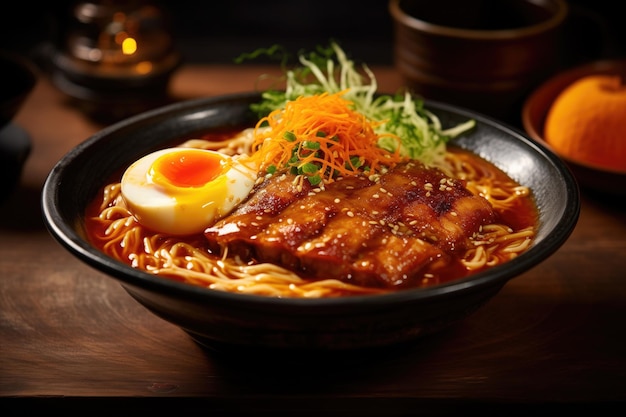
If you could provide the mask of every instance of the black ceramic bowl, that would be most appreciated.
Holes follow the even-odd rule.
[[[427,106],[439,116],[444,126],[456,124],[471,118],[477,121],[477,129],[455,142],[493,162],[519,182],[532,188],[540,211],[540,225],[534,246],[514,260],[485,272],[444,285],[387,294],[323,299],[291,299],[237,294],[207,289],[153,276],[120,263],[104,255],[86,241],[83,226],[85,205],[94,197],[106,178],[122,170],[136,159],[181,137],[216,127],[237,126],[255,121],[248,105],[260,98],[258,94],[242,94],[182,102],[141,114],[108,127],[80,144],[61,159],[51,172],[43,188],[42,203],[45,222],[52,235],[79,260],[118,280],[128,293],[153,313],[185,330],[199,343],[218,348],[236,348],[307,349],[333,351],[383,346],[411,340],[443,329],[464,318],[488,301],[511,279],[532,268],[553,254],[568,238],[578,219],[580,204],[577,184],[563,162],[544,147],[514,130],[475,113],[435,102],[426,102]]]
[[[14,188],[20,178],[24,164],[31,151],[31,140],[23,129],[12,123],[14,117],[22,107],[25,101],[35,87],[37,80],[37,75],[33,64],[25,58],[10,52],[0,50],[0,67],[4,73],[0,83],[0,174],[3,180],[3,191],[0,202],[4,200]]]
[[[2,81],[0,91],[0,129],[11,121],[35,86],[37,80],[35,70],[32,64],[25,58],[18,55],[0,50],[0,67],[3,71]]]

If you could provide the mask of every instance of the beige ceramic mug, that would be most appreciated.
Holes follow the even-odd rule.
[[[565,0],[389,0],[389,7],[394,29],[394,60],[408,87],[425,98],[459,105],[516,124],[524,100],[531,90],[554,73],[560,64],[561,55],[562,29],[568,13],[568,6]]]

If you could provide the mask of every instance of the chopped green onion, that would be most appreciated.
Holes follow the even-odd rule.
[[[321,145],[320,144],[319,142],[305,141],[304,140],[303,144],[306,149],[313,150],[319,150]]]
[[[297,137],[296,136],[293,132],[288,131],[284,133],[284,137],[287,141],[292,142],[296,141]]]
[[[350,165],[355,168],[359,168],[362,164],[360,157],[356,156],[352,156],[351,158],[350,156]],[[346,167],[348,167],[347,165]]]
[[[309,173],[314,173],[318,172],[320,168],[316,164],[312,163],[305,163],[300,167],[302,171],[302,173],[311,174]]]
[[[284,108],[286,102],[304,96],[326,93],[332,94],[344,91],[344,97],[352,102],[355,109],[371,120],[380,122],[376,128],[376,133],[382,135],[377,146],[392,152],[399,151],[401,155],[430,164],[441,162],[444,156],[447,142],[471,129],[475,126],[475,120],[469,120],[446,129],[443,128],[439,119],[435,114],[424,108],[424,102],[407,91],[393,95],[377,93],[378,85],[374,74],[366,65],[362,65],[362,72],[357,71],[354,61],[350,60],[337,43],[331,42],[328,48],[318,47],[315,51],[298,54],[299,65],[285,72],[286,85],[284,91],[270,89],[263,92],[261,102],[252,104],[251,108],[261,117],[265,116],[275,109]],[[241,58],[253,58],[263,54],[274,55],[284,54],[283,48],[275,47],[262,49]],[[295,141],[293,133],[285,133],[286,140]],[[325,137],[326,133],[318,130],[317,137]],[[395,135],[399,140],[388,135]]]

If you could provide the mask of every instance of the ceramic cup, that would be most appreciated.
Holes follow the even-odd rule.
[[[525,97],[535,87],[554,73],[560,64],[560,48],[562,40],[562,31],[568,12],[566,0],[389,0],[389,7],[394,29],[394,62],[410,90],[427,99],[442,101],[461,106],[510,122],[516,122]]]

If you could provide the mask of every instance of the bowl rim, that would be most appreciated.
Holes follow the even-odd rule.
[[[214,290],[155,276],[108,257],[91,245],[69,224],[64,221],[58,205],[59,189],[63,183],[64,170],[84,153],[93,151],[93,147],[110,134],[136,124],[149,122],[172,113],[180,113],[235,100],[247,100],[260,97],[259,92],[244,92],[188,100],[167,105],[135,115],[106,127],[75,146],[56,163],[45,180],[41,195],[41,204],[44,223],[50,234],[73,255],[99,272],[109,275],[119,281],[123,286],[156,292],[170,296],[182,295],[198,302],[214,301],[227,303],[232,302],[243,303],[250,308],[282,308],[290,310],[295,306],[301,314],[331,314],[334,310],[328,307],[344,308],[351,313],[391,305],[396,306],[422,299],[427,301],[456,296],[460,293],[471,292],[494,286],[500,287],[510,280],[533,267],[553,254],[567,239],[572,232],[578,220],[580,209],[580,197],[576,181],[564,162],[545,146],[533,140],[520,131],[490,117],[457,106],[430,100],[424,100],[425,108],[438,109],[475,119],[477,123],[483,123],[511,135],[544,158],[562,174],[568,198],[563,215],[554,227],[555,231],[536,243],[524,254],[506,263],[474,275],[434,286],[397,291],[381,294],[323,298],[303,298],[287,297],[281,298]]]
[[[556,74],[538,86],[526,99],[523,104],[521,117],[524,130],[532,139],[545,146],[569,164],[610,174],[626,176],[626,170],[622,171],[605,167],[591,163],[570,158],[559,153],[544,139],[542,133],[549,108],[559,94],[568,86],[577,80],[589,75],[611,73],[616,68],[623,72],[626,78],[626,58],[618,59],[605,59],[587,62],[567,69]],[[543,103],[547,103],[545,107],[539,105]]]
[[[555,12],[548,18],[538,23],[522,27],[507,29],[488,30],[480,29],[467,29],[435,24],[418,18],[407,13],[402,9],[401,4],[404,0],[389,0],[389,11],[394,20],[398,23],[415,30],[445,37],[456,38],[465,38],[477,40],[490,41],[509,39],[513,40],[522,37],[530,37],[534,35],[555,29],[564,22],[569,12],[569,6],[565,0],[546,0],[553,5]],[[538,1],[530,1],[530,3],[542,3]]]

